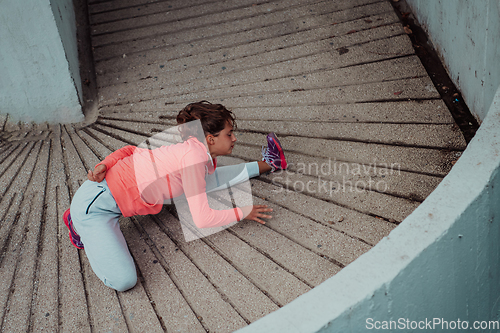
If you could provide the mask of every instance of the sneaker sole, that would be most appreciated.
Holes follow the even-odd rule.
[[[287,167],[287,163],[282,147],[280,142],[274,133],[270,133],[270,135],[272,139],[278,148],[278,150],[280,154],[280,158],[283,163],[284,160],[284,165],[281,166],[281,169],[285,170]]]

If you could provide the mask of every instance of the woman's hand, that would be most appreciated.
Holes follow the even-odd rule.
[[[94,171],[89,170],[87,175],[89,180],[92,181],[97,182],[101,182],[104,180],[107,169],[107,167],[103,164],[99,164],[94,170]]]
[[[265,212],[270,212],[273,210],[270,208],[266,208],[269,206],[265,205],[255,205],[251,206],[247,206],[242,208],[243,212],[247,211],[251,209],[250,213],[244,219],[251,220],[258,222],[265,225],[265,221],[261,220],[261,218],[272,218],[272,216],[270,215],[262,214]]]

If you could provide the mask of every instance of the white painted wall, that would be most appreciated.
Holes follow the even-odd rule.
[[[468,107],[478,120],[482,121],[485,117],[496,90],[500,83],[500,0],[406,0],[418,21],[426,31],[435,48],[441,56],[450,76],[461,92]]]
[[[83,121],[83,115],[79,97],[79,91],[78,87],[81,83],[78,71],[78,61],[76,51],[76,36],[73,30],[67,28],[72,25],[74,30],[75,23],[73,18],[67,16],[73,10],[67,7],[73,3],[64,0],[54,0],[52,8],[50,0],[2,0],[0,14],[0,114],[10,114],[10,119],[15,121],[32,122],[67,123]],[[60,8],[61,16],[56,19],[53,12],[59,13]]]

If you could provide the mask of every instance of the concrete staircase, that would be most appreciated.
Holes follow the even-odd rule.
[[[417,56],[389,1],[383,0],[322,1],[314,0],[261,1],[101,0],[88,2],[99,95],[99,118],[90,126],[12,124],[4,117],[0,145],[0,278],[1,330],[29,332],[52,331],[90,332],[232,332],[285,305],[332,276],[380,241],[421,203],[449,171],[467,144]],[[235,112],[238,124],[237,143],[232,156],[219,159],[222,165],[260,159],[260,149],[268,132],[275,131],[280,138],[290,165],[289,171],[260,177],[251,181],[255,204],[265,203],[274,209],[273,216],[265,225],[244,221],[215,235],[186,243],[174,211],[168,205],[159,215],[122,218],[121,226],[138,269],[139,283],[129,292],[116,292],[104,286],[92,272],[85,254],[71,246],[61,217],[76,190],[86,179],[86,171],[115,150],[129,144],[138,145],[149,137],[175,124],[176,113],[187,103],[201,100],[222,103]]]

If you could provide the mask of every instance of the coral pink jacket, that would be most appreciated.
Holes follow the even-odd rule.
[[[185,194],[194,223],[200,228],[223,226],[239,220],[244,216],[240,208],[224,210],[214,210],[209,207],[206,191],[205,175],[214,173],[216,165],[216,159],[212,159],[208,153],[205,145],[195,138],[191,138],[182,143],[158,148],[152,150],[140,148],[133,146],[126,146],[114,152],[108,156],[100,163],[107,167],[106,180],[111,192],[124,216],[156,214],[161,211],[164,201]]]

